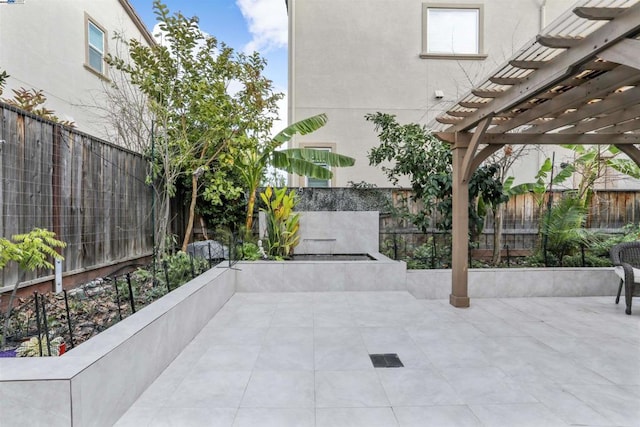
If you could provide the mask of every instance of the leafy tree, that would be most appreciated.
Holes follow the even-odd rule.
[[[56,252],[56,248],[63,248],[67,245],[61,241],[56,239],[54,233],[45,229],[35,228],[28,233],[15,235],[9,240],[5,238],[0,238],[0,269],[4,268],[9,262],[16,262],[23,274],[28,271],[33,271],[39,268],[44,268],[50,269],[54,268],[49,259],[63,259],[62,255]],[[4,348],[6,335],[9,326],[10,316],[19,284],[22,280],[22,276],[15,284],[9,300],[4,322],[2,338],[0,348]]]
[[[281,131],[272,139],[262,142],[258,141],[254,144],[247,146],[241,151],[235,166],[242,179],[245,186],[248,190],[247,212],[245,225],[247,234],[252,229],[257,189],[262,181],[269,166],[294,174],[325,180],[331,179],[333,173],[328,169],[317,164],[321,163],[333,167],[342,167],[351,166],[356,162],[353,158],[324,150],[320,150],[305,148],[292,148],[277,150],[284,144],[292,139],[296,134],[305,135],[315,131],[326,124],[328,117],[324,114],[319,114],[299,121],[290,125]]]
[[[276,103],[283,96],[273,92],[272,82],[261,75],[266,63],[257,53],[250,55],[239,53],[213,37],[205,35],[199,30],[197,17],[188,18],[179,13],[172,15],[164,4],[155,0],[154,10],[166,43],[148,47],[134,39],[125,42],[131,61],[108,55],[107,62],[128,75],[131,81],[148,98],[150,111],[154,117],[156,127],[152,179],[161,181],[164,212],[160,216],[165,225],[164,232],[168,231],[169,199],[175,195],[178,179],[185,179],[191,188],[191,198],[189,206],[189,218],[182,247],[185,251],[192,230],[198,197],[201,192],[209,203],[220,206],[224,200],[238,200],[242,194],[242,189],[230,176],[235,157],[242,148],[252,144],[254,140],[267,134],[276,115]]]
[[[396,186],[401,176],[406,176],[410,179],[414,200],[422,201],[423,210],[411,218],[413,223],[425,233],[431,227],[450,231],[452,224],[452,156],[449,146],[435,137],[426,127],[413,123],[402,125],[397,122],[394,115],[378,113],[365,115],[366,120],[373,123],[381,144],[370,151],[368,157],[371,165],[379,166],[391,182]],[[497,205],[507,200],[503,192],[501,183],[496,179],[497,167],[493,165],[484,165],[474,172],[469,183],[469,225],[472,236],[476,236],[482,230],[487,207]]]

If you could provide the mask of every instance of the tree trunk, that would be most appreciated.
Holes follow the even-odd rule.
[[[253,214],[255,205],[256,195],[257,190],[252,190],[249,196],[247,207],[247,215],[245,227],[245,232],[248,237],[251,233],[253,225]]]
[[[501,261],[502,238],[503,220],[504,208],[504,204],[500,204],[494,212],[494,225],[493,244],[493,248],[492,265],[497,266]]]
[[[3,349],[6,343],[6,337],[8,332],[10,321],[10,317],[17,292],[18,287],[20,283],[24,280],[25,276],[25,272],[21,271],[19,275],[18,280],[15,284],[10,297],[7,310],[5,316],[0,343],[0,350]]]
[[[198,185],[195,173],[192,177],[192,191],[188,222],[181,250],[186,253],[187,249],[187,246],[189,242],[193,227],[194,220],[195,214],[195,209],[197,197],[197,189]]]

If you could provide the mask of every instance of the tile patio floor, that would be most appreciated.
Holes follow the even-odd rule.
[[[624,304],[615,305],[612,297],[472,299],[472,308],[456,309],[443,300],[418,300],[407,292],[237,293],[116,424],[120,426],[278,426],[441,426],[640,426],[640,303],[631,317],[624,314]],[[404,368],[372,368],[369,353],[398,353]]]

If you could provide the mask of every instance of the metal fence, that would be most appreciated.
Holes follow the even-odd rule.
[[[0,356],[10,357],[15,354],[14,348],[36,336],[31,356],[58,355],[61,349],[54,338],[59,337],[64,344],[63,352],[76,346],[120,321],[219,263],[228,260],[230,267],[236,261],[224,256],[237,250],[223,246],[212,248],[212,243],[206,246],[206,256],[202,256],[202,251],[193,247],[190,254],[178,253],[169,259],[132,272],[117,274],[92,281],[82,286],[56,294],[52,293],[42,294],[36,292],[30,297],[21,299],[18,304],[11,312],[5,347],[13,350],[1,352]],[[57,347],[52,349],[53,342]]]

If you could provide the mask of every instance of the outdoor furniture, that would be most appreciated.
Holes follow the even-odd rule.
[[[640,240],[633,242],[621,243],[611,248],[610,253],[611,260],[614,266],[614,272],[621,278],[615,304],[619,303],[622,288],[624,283],[625,290],[626,314],[631,315],[632,298],[634,295],[635,284],[640,284]]]

